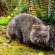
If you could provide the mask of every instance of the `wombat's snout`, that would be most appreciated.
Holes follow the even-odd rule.
[[[35,42],[39,43],[40,39],[36,38],[35,39],[34,38]]]
[[[38,43],[46,43],[46,41],[47,35],[36,35],[36,37],[34,39],[35,42]]]

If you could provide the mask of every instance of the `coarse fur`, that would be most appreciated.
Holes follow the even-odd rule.
[[[14,17],[13,18],[9,23],[7,27],[7,31],[5,32],[7,32],[7,36],[10,40],[11,43],[12,40],[16,40],[18,42],[24,43],[29,45],[31,43],[35,44],[38,45],[36,44],[43,46],[44,45],[48,45],[49,37],[49,33],[50,27],[45,25],[46,24],[42,24],[44,23],[38,18],[29,14],[25,13],[21,13],[19,14]]]

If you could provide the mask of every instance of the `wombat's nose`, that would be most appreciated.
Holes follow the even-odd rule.
[[[38,38],[33,39],[36,40],[34,41],[38,43],[39,41],[39,39]]]
[[[39,39],[36,41],[39,42]]]

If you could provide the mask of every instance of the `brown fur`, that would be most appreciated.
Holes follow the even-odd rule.
[[[24,43],[29,44],[30,42],[34,44],[45,44],[46,45],[47,44],[48,46],[49,36],[49,26],[44,25],[42,21],[38,18],[29,14],[24,13],[20,13],[22,14],[19,14],[14,17],[13,18],[9,23],[7,27],[7,36],[10,40],[10,41],[14,39],[18,41],[17,42],[19,41]]]

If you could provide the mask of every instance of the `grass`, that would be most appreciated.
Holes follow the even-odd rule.
[[[3,35],[0,35],[0,55],[55,55],[55,53],[53,52],[48,51],[50,52],[48,52],[43,50],[35,49],[32,48],[23,44],[17,43],[16,41],[12,41],[9,45],[7,42],[7,39],[5,37],[7,36]]]
[[[14,41],[11,43],[10,44],[6,43],[7,39],[6,41],[5,36],[1,37],[3,36],[0,36],[0,55],[47,55],[45,54],[46,52],[39,50],[33,49],[29,47],[22,44],[18,44],[16,43],[18,42]]]
[[[0,27],[0,33],[2,32],[2,34],[0,34],[0,50],[0,55],[55,55],[55,53],[53,52],[48,52],[43,50],[35,49],[32,48],[23,44],[18,43],[15,41],[14,41],[9,44],[7,43],[7,39],[5,37],[7,36],[3,35],[3,32],[5,32],[6,26],[3,26],[3,23],[0,23],[1,24]],[[2,19],[0,19],[0,20],[4,20]],[[8,21],[7,22],[8,24]],[[4,23],[5,25],[5,22]]]
[[[9,44],[7,43],[7,39],[5,38],[6,36],[2,34],[0,34],[0,55],[47,55],[47,53],[43,51],[34,49],[23,44],[18,43],[15,41],[14,41]],[[0,32],[4,32],[6,30],[2,30],[6,27],[2,25],[0,25],[0,29],[1,31]]]
[[[8,23],[11,18],[11,16],[6,16],[8,17],[0,17],[0,25],[7,25]]]

